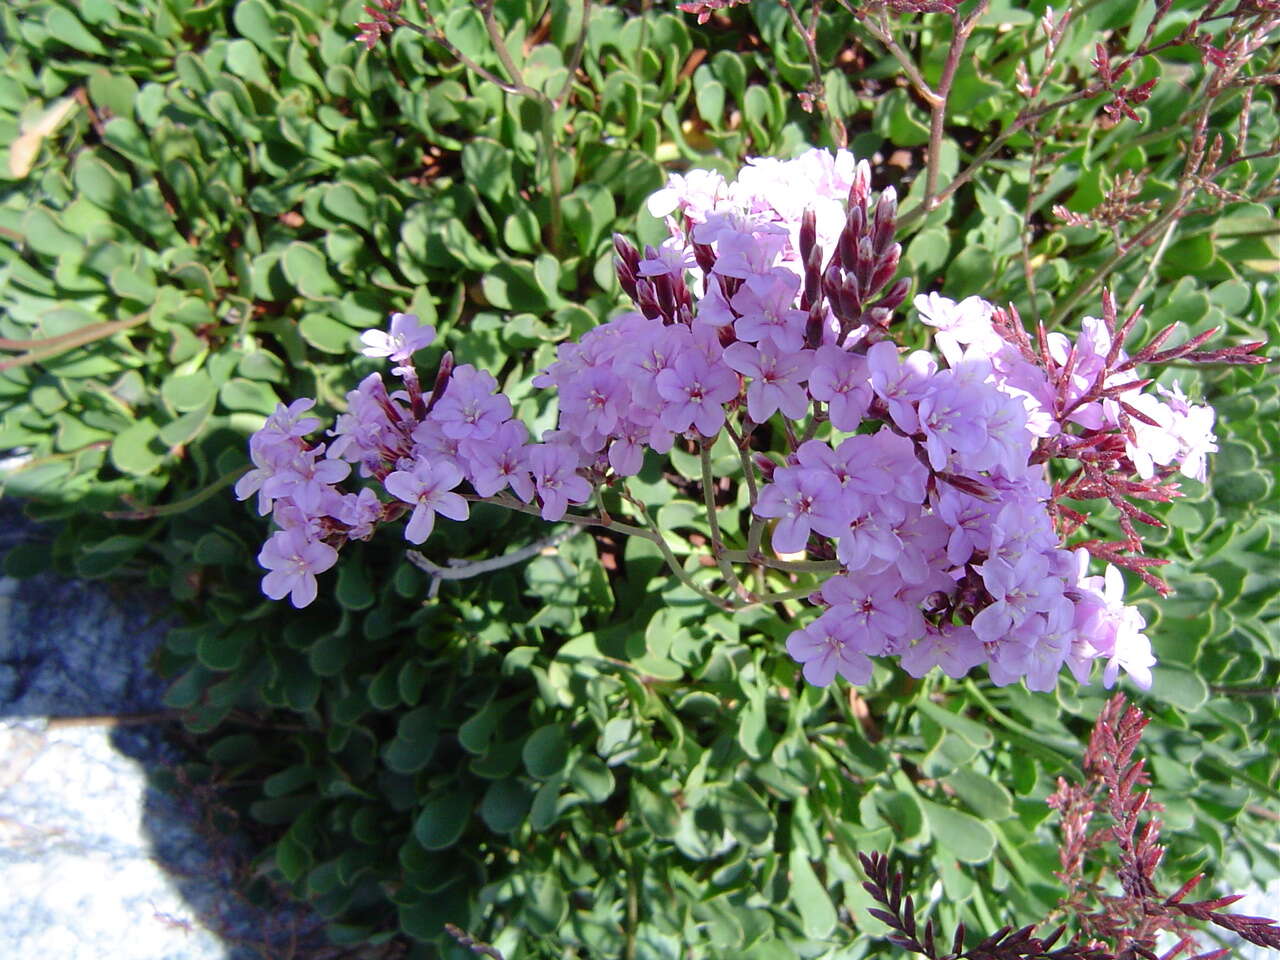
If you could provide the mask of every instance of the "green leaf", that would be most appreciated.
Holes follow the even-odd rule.
[[[579,252],[586,257],[593,254],[597,244],[607,233],[617,215],[616,206],[611,192],[598,184],[588,182],[583,184],[563,199],[562,206],[565,223],[577,239]]]
[[[1177,240],[1168,247],[1158,267],[1161,276],[1170,279],[1192,276],[1208,267],[1213,260],[1215,252],[1212,236],[1207,232],[1200,232]]]
[[[477,137],[468,141],[462,149],[461,158],[462,169],[468,182],[473,184],[482,195],[496,202],[500,202],[515,192],[512,151],[495,140]]]
[[[693,79],[696,105],[701,118],[713,128],[719,128],[725,116],[725,107],[726,91],[724,85],[715,79],[710,68],[704,64],[696,68]]]
[[[1012,798],[1009,792],[1002,784],[988,776],[979,773],[971,767],[959,769],[942,779],[943,783],[951,787],[962,801],[982,819],[988,821],[997,821],[1007,819],[1013,815]]]
[[[225,634],[205,633],[200,637],[197,648],[197,655],[202,664],[212,670],[221,671],[235,670],[243,660],[247,649],[251,645],[254,634],[250,629],[239,629]]]
[[[200,370],[192,374],[171,376],[164,381],[161,387],[161,395],[176,411],[183,413],[201,408],[213,398],[216,392],[212,379],[206,371]]]
[[[480,814],[487,826],[496,833],[510,833],[522,824],[528,816],[532,797],[530,793],[517,779],[506,778],[492,782],[486,791],[481,802]]]
[[[114,115],[128,117],[132,115],[134,101],[138,94],[138,85],[127,73],[121,71],[113,73],[105,68],[100,68],[89,74],[88,87],[90,99],[100,110],[104,107]]]
[[[1161,664],[1155,667],[1149,696],[1170,704],[1185,712],[1190,712],[1197,709],[1207,701],[1209,692],[1204,680],[1194,671]]]
[[[897,146],[905,147],[921,145],[929,141],[929,129],[920,116],[920,111],[911,101],[905,89],[895,88],[877,99],[873,112],[872,125],[873,130]]]
[[[769,807],[761,797],[745,783],[738,782],[726,789],[717,792],[715,802],[732,834],[741,841],[753,845],[765,843],[773,833],[774,819]]]
[[[568,911],[568,899],[559,882],[560,878],[558,873],[550,871],[533,876],[519,915],[531,932],[538,936],[547,937],[554,935],[560,930]]]
[[[110,56],[107,50],[73,13],[61,6],[52,6],[46,15],[44,23],[49,34],[56,43],[71,47],[83,53],[105,57]]]
[[[295,883],[313,866],[314,862],[311,852],[290,834],[286,833],[275,846],[274,857],[276,865],[288,882]]]
[[[983,822],[963,812],[921,797],[919,801],[934,837],[939,846],[948,850],[960,861],[968,863],[983,863],[990,859],[996,843],[996,839],[990,828]]]
[[[383,759],[389,769],[399,774],[411,774],[423,769],[429,764],[435,753],[438,742],[438,737],[433,729],[430,735],[411,740],[400,734],[388,743],[382,753]]]
[[[458,841],[465,829],[471,815],[471,802],[469,797],[461,793],[449,792],[439,794],[428,798],[414,824],[414,835],[423,848],[430,851],[446,849]]]
[[[286,247],[280,261],[281,267],[286,278],[302,295],[310,299],[326,299],[337,295],[340,291],[328,269],[327,260],[319,249],[307,243],[296,241]]]
[[[279,66],[283,66],[283,60],[279,50],[279,45],[286,36],[278,27],[270,9],[262,0],[240,0],[235,9],[233,16],[234,25],[240,35],[250,40]]]
[[[916,708],[923,714],[945,729],[950,730],[975,747],[985,750],[990,748],[994,742],[994,737],[988,726],[939,706],[927,700],[916,701]]]
[[[158,449],[157,439],[158,427],[148,419],[139,420],[116,436],[110,447],[110,460],[123,473],[140,476],[148,474],[156,470],[164,460],[164,452]]]
[[[813,939],[823,939],[829,937],[836,928],[837,915],[827,890],[820,882],[806,854],[797,846],[793,846],[789,856],[791,899],[800,914],[802,927],[806,936]]]
[[[863,810],[863,824],[873,827],[881,824],[869,822],[878,819],[891,828],[899,839],[910,840],[920,836],[924,829],[925,822],[919,796],[913,791],[901,790],[879,790],[867,795],[879,817],[867,815],[869,811]]]
[[[266,416],[272,414],[280,401],[274,389],[267,383],[240,378],[233,378],[224,383],[219,390],[219,399],[223,406],[230,410],[254,412]]]
[[[246,81],[256,85],[267,91],[274,91],[274,85],[265,72],[259,50],[247,39],[235,39],[228,43],[226,49],[226,66],[234,73]]]
[[[341,355],[353,353],[352,344],[357,335],[350,327],[325,314],[307,313],[299,323],[299,333],[306,342],[325,353]]]
[[[366,230],[371,229],[375,216],[372,208],[355,188],[345,183],[339,183],[331,187],[323,196],[322,205],[326,211],[335,217]]]
[[[680,825],[680,812],[669,795],[649,789],[642,781],[633,779],[631,783],[631,803],[643,823],[654,836],[663,840],[671,840],[675,835]]]
[[[335,597],[344,608],[350,610],[363,610],[372,606],[375,600],[375,596],[366,565],[359,562],[345,562],[339,568]]]
[[[615,782],[612,772],[599,757],[589,754],[581,757],[573,766],[569,779],[570,785],[592,803],[602,803],[613,793]]]
[[[527,254],[536,252],[541,247],[541,225],[533,212],[528,206],[522,205],[517,211],[506,219],[503,232],[504,242],[514,251]]]
[[[542,727],[532,733],[523,747],[522,758],[526,769],[531,776],[541,780],[545,780],[563,771],[568,755],[568,746],[564,726],[560,724],[551,724]]]
[[[546,831],[556,820],[561,812],[560,796],[564,781],[563,775],[556,775],[538,788],[532,804],[529,816],[530,825],[534,831],[541,832]]]

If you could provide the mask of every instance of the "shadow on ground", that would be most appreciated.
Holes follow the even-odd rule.
[[[297,904],[285,904],[251,880],[253,849],[243,835],[223,832],[227,820],[212,797],[162,786],[182,782],[181,764],[191,756],[182,728],[162,704],[165,682],[150,672],[147,662],[167,631],[164,596],[40,575],[23,581],[0,577],[0,885],[10,902],[0,920],[0,952],[13,956],[112,957],[116,960],[247,960],[333,956],[315,915]],[[23,520],[15,504],[0,502],[0,556],[17,543],[47,534]],[[254,889],[261,902],[250,902],[246,891]]]

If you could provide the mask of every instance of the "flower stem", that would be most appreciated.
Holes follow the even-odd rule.
[[[712,551],[720,571],[726,582],[738,595],[748,602],[752,602],[755,598],[747,588],[742,584],[725,555],[725,547],[718,520],[718,512],[715,501],[714,478],[711,465],[709,441],[705,441],[700,446],[701,477],[707,517],[711,533]]]
[[[623,496],[641,514],[650,529],[633,528],[656,545],[666,561],[668,566],[682,583],[719,609],[727,611],[735,610],[735,604],[718,596],[697,584],[676,557],[669,544],[652,519],[647,509],[641,501],[631,495],[624,487]]]

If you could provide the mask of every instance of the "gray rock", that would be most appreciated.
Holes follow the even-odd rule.
[[[249,903],[240,893],[253,850],[241,839],[221,835],[207,826],[208,809],[199,795],[161,792],[155,785],[156,775],[173,771],[186,756],[174,719],[161,705],[165,683],[148,669],[148,660],[165,635],[164,598],[114,590],[105,585],[43,576],[20,581],[0,577],[0,885],[5,902],[0,914],[0,955],[18,957],[56,956],[68,960],[242,960],[279,956],[316,957],[328,954],[318,918],[302,906],[273,902],[265,908]],[[31,532],[6,503],[0,510],[0,553]]]

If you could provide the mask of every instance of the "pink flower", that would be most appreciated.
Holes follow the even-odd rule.
[[[389,333],[379,330],[368,330],[362,333],[360,339],[365,345],[361,352],[368,357],[386,357],[397,363],[407,362],[414,352],[429,345],[435,339],[435,330],[430,324],[421,324],[416,314],[392,313]]]
[[[566,445],[545,443],[532,446],[527,450],[526,459],[539,495],[543,502],[541,513],[542,519],[549,522],[561,519],[566,512],[569,503],[584,503],[591,497],[591,487],[587,480],[577,474],[577,456]]]
[[[399,499],[415,506],[406,530],[406,540],[419,545],[425,541],[433,529],[434,518],[437,513],[458,521],[466,520],[469,515],[468,504],[457,493],[448,492],[462,482],[463,474],[454,463],[446,460],[418,462],[411,471],[398,470],[388,475],[384,483],[388,492]]]
[[[705,437],[711,437],[718,433],[725,421],[724,404],[738,395],[738,376],[723,363],[712,365],[697,350],[684,350],[677,355],[672,365],[658,374],[657,387],[660,396],[668,402],[661,418],[663,426],[674,432],[681,433],[693,426]]]
[[[845,629],[845,619],[843,613],[831,610],[821,616],[807,627],[793,632],[786,641],[787,652],[798,662],[803,663],[803,673],[806,681],[817,686],[828,686],[838,674],[853,684],[865,684],[871,679],[872,665],[868,657],[852,643]]]
[[[747,390],[748,412],[751,419],[757,423],[764,423],[778,410],[792,420],[802,419],[809,410],[809,398],[802,386],[812,363],[810,351],[783,352],[771,341],[761,340],[759,347],[743,342],[733,343],[723,351],[724,363],[740,373],[753,379]]]
[[[288,594],[293,607],[302,608],[313,602],[317,595],[318,589],[315,575],[331,568],[337,561],[338,551],[321,541],[309,538],[304,528],[297,527],[277,532],[265,543],[257,558],[260,565],[270,571],[262,580],[262,590],[267,597],[278,600]]]

